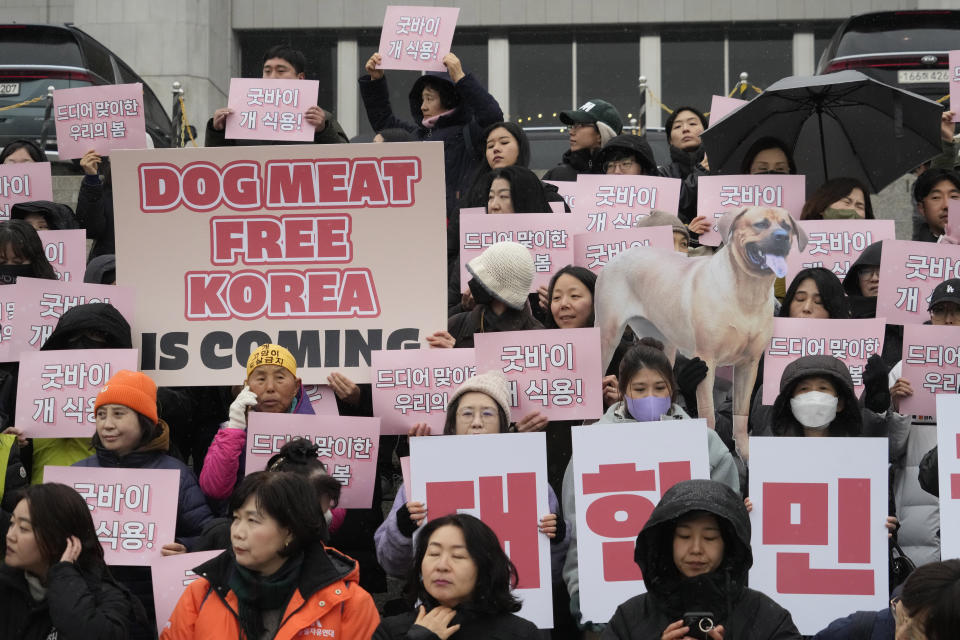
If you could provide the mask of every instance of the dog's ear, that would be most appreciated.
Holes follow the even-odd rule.
[[[788,214],[793,232],[797,240],[797,245],[800,252],[804,251],[808,241],[807,235],[803,228],[799,226],[798,222],[789,212]]]
[[[751,208],[749,207],[744,207],[740,209],[727,211],[720,219],[718,223],[718,229],[724,244],[728,244],[731,235],[735,227],[737,220]]]

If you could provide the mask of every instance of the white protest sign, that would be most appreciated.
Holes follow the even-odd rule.
[[[675,484],[684,480],[709,478],[708,433],[705,419],[643,423],[602,424],[573,427],[572,433],[577,545],[581,612],[584,620],[604,622],[610,619],[619,603],[645,591],[640,569],[633,561],[636,538],[663,494]]]
[[[941,554],[942,559],[960,558],[960,395],[936,395],[937,415],[939,485]]]
[[[551,628],[553,624],[552,588],[549,538],[538,531],[539,518],[549,513],[546,465],[546,435],[541,432],[459,436],[419,437],[410,439],[410,449],[412,489],[407,497],[425,502],[430,519],[457,512],[471,514],[481,519],[494,530],[517,569],[518,586],[514,593],[524,604],[518,614],[542,628]]]
[[[749,575],[750,587],[768,595],[790,612],[801,634],[812,635],[833,621],[857,610],[879,610],[888,604],[887,481],[888,439],[882,438],[755,437],[750,439],[750,496],[754,506],[751,514],[754,563]]]

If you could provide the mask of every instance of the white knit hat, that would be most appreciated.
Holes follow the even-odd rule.
[[[492,370],[485,373],[477,375],[467,380],[453,393],[448,402],[448,407],[453,406],[457,399],[469,392],[480,392],[494,400],[505,413],[507,424],[511,424],[511,414],[510,393],[508,383],[503,373],[498,370]]]
[[[528,249],[515,242],[504,241],[493,244],[466,265],[466,269],[494,297],[513,309],[522,309],[530,292],[535,272],[534,261]]]

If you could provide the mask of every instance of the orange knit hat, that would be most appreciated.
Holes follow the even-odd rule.
[[[126,370],[121,370],[109,379],[96,398],[94,410],[105,404],[116,404],[125,406],[150,419],[154,424],[158,424],[157,399],[157,387],[153,380],[143,373]]]

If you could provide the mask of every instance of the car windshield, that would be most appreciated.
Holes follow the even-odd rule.
[[[2,25],[0,29],[0,65],[45,65],[85,67],[78,44],[70,32],[64,29],[36,26]]]
[[[960,12],[938,12],[927,14],[923,13],[885,14],[878,16],[866,16],[851,21],[839,44],[835,57],[918,51],[948,51],[956,48],[960,37]]]

